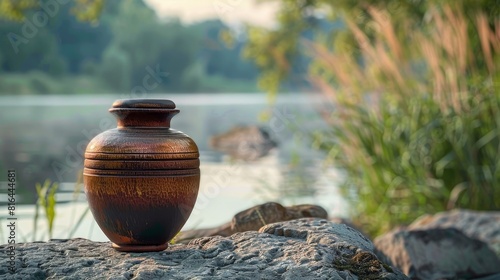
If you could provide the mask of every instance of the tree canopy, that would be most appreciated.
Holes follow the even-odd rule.
[[[427,15],[430,9],[441,7],[448,4],[463,10],[470,23],[475,21],[475,15],[479,12],[484,12],[489,22],[492,26],[500,13],[500,3],[495,0],[410,0],[396,1],[374,0],[338,0],[334,1],[326,0],[272,0],[281,4],[281,9],[277,12],[278,28],[270,29],[255,27],[251,27],[249,31],[249,41],[245,48],[244,53],[246,57],[254,60],[261,71],[260,80],[260,85],[272,95],[277,93],[285,80],[299,68],[305,67],[297,58],[307,56],[308,50],[302,44],[306,32],[313,34],[306,39],[321,40],[328,48],[350,52],[359,52],[354,36],[345,26],[345,19],[352,21],[370,36],[374,31],[373,19],[369,12],[371,6],[385,11],[390,14],[393,21],[411,20],[415,24],[414,29],[423,28],[428,19]],[[324,22],[338,23],[334,25],[325,25]],[[302,69],[301,73],[306,74],[309,69]],[[479,46],[480,42],[476,41],[474,45]],[[472,28],[469,32],[476,33]],[[478,36],[472,36],[475,41]],[[268,3],[261,1],[261,5]],[[477,59],[482,59],[478,54]]]
[[[241,36],[230,49],[221,39],[220,34],[230,29],[220,20],[213,20],[187,25],[174,18],[159,20],[152,9],[141,1],[97,0],[85,0],[69,1],[65,0],[23,1],[6,0],[0,3],[0,72],[4,73],[0,79],[0,93],[8,94],[53,93],[89,93],[142,91],[211,92],[253,92],[257,90],[255,84],[257,70],[253,63],[242,59],[240,55],[246,40],[245,36]],[[167,73],[151,87],[143,87],[144,78],[151,73]]]

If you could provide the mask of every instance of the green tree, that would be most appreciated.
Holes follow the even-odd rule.
[[[67,63],[69,73],[78,73],[83,62],[89,60],[98,61],[100,60],[104,50],[113,38],[109,24],[103,21],[93,23],[79,20],[73,15],[72,10],[76,6],[64,5],[59,8],[59,12],[56,17],[51,18],[48,28],[49,32],[55,35],[59,53]],[[111,1],[106,3],[112,3]]]
[[[104,54],[101,66],[98,71],[99,76],[103,79],[106,84],[108,84],[111,89],[118,91],[129,89],[131,85],[130,81],[131,73],[131,66],[130,59],[127,53],[122,50],[117,48],[113,46],[107,49]]]
[[[247,41],[244,34],[234,37],[231,44],[227,44],[222,37],[227,33],[232,31],[224,23],[219,20],[209,20],[195,25],[195,28],[199,28],[204,36],[204,47],[201,51],[200,57],[205,61],[205,70],[208,75],[220,75],[232,79],[255,80],[258,73],[256,68],[253,62],[241,59],[241,53]]]
[[[110,48],[117,49],[129,58],[131,73],[129,78],[131,86],[139,86],[143,84],[143,79],[149,73],[145,70],[148,67],[169,73],[168,77],[161,80],[161,84],[153,89],[155,91],[168,90],[181,90],[185,85],[182,78],[189,66],[195,62],[202,45],[202,38],[198,31],[193,28],[184,26],[177,20],[171,20],[164,22],[159,22],[154,12],[143,3],[138,1],[123,1],[117,9],[118,17],[112,17],[106,18],[106,14],[102,20],[110,22],[115,36]]]
[[[45,71],[50,74],[59,75],[68,72],[77,73],[83,61],[88,60],[99,60],[103,50],[112,38],[108,26],[104,24],[92,27],[90,23],[78,21],[71,12],[75,7],[71,3],[63,5],[57,2],[43,1],[41,5],[28,5],[29,9],[22,10],[22,17],[19,21],[5,20],[0,19],[0,32],[1,36],[0,45],[8,60],[3,61],[2,68],[10,72],[25,72],[35,70]],[[17,11],[24,6],[14,5],[13,9]],[[5,3],[11,2],[2,2],[5,10]],[[12,15],[16,20],[17,16]],[[17,1],[21,3],[26,1]]]
[[[0,25],[0,45],[4,58],[0,67],[5,71],[12,72],[26,72],[32,70],[41,70],[51,72],[53,68],[56,73],[60,72],[61,65],[60,56],[58,53],[57,41],[54,35],[46,28],[38,28],[35,26],[28,31],[33,35],[31,39],[23,36],[23,25],[15,22],[3,22]],[[58,64],[52,68],[52,63]]]
[[[46,6],[48,4],[59,7],[67,3],[62,1],[62,4],[53,0],[2,0],[0,7],[0,19],[4,19],[16,21],[21,21],[25,20],[30,11],[39,10],[42,6]],[[98,18],[106,2],[112,2],[116,0],[76,0],[72,1],[73,6],[72,10],[73,14],[81,21],[96,21]]]
[[[159,92],[170,91],[185,92],[208,91],[231,91],[244,89],[255,91],[254,85],[257,71],[253,63],[243,60],[239,55],[246,41],[238,40],[234,48],[227,48],[219,38],[219,33],[227,28],[221,21],[208,21],[186,26],[174,18],[162,20],[157,19],[155,12],[142,1],[122,0],[78,0],[59,3],[55,0],[27,1],[22,5],[16,1],[6,0],[0,8],[0,45],[4,58],[0,63],[0,69],[16,79],[4,78],[10,82],[0,85],[0,92],[11,94],[21,91],[28,94],[45,92],[62,93],[85,91],[90,92],[123,91],[127,92],[135,89]],[[144,90],[144,80],[155,71],[169,74],[159,80],[157,75]],[[48,22],[33,24],[34,20],[43,19],[43,15],[47,15]],[[41,71],[49,75],[40,80],[35,71]],[[27,26],[33,30],[31,35],[26,33]],[[76,87],[79,83],[84,88]]]

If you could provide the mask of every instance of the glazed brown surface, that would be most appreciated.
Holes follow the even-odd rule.
[[[189,176],[159,177],[133,177],[91,176],[85,175],[85,189],[92,212],[97,223],[109,239],[116,244],[151,245],[165,244],[179,232],[189,216],[196,201],[199,185],[200,176],[198,174]]]
[[[176,130],[160,128],[158,129],[147,129],[119,128],[106,131],[98,135],[90,141],[87,147],[86,154],[96,153],[113,154],[169,154],[167,156],[178,154],[187,154],[190,158],[198,157],[198,149],[194,141],[185,134]],[[123,155],[122,158],[126,159],[128,155]],[[99,158],[99,155],[94,155],[94,158]]]
[[[115,249],[122,251],[156,251],[165,249],[168,243],[181,229],[187,220],[195,204],[200,183],[199,154],[197,145],[188,135],[170,128],[170,119],[180,111],[175,108],[175,104],[169,100],[141,99],[137,100],[117,100],[109,111],[117,117],[118,127],[101,133],[92,139],[86,148],[84,167],[84,186],[90,208],[95,219],[101,229],[112,242]]]
[[[190,159],[168,160],[153,160],[149,161],[139,160],[102,160],[85,159],[85,167],[91,169],[109,169],[116,170],[114,169],[123,170],[137,169],[144,170],[154,170],[175,169],[173,170],[182,169],[189,169],[195,166],[199,166],[199,159]]]

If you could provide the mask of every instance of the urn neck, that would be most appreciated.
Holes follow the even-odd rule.
[[[118,123],[117,128],[136,127],[166,128],[170,128],[170,122],[173,116],[180,112],[175,108],[175,104],[171,100],[156,99],[128,99],[126,100],[119,100],[115,101],[109,110],[116,118]]]
[[[117,128],[134,127],[145,127],[166,128],[170,128],[170,123],[173,116],[180,112],[179,110],[171,109],[118,109],[114,108],[109,110],[117,119]]]

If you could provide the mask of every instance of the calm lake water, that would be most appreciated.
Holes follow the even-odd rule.
[[[311,149],[309,136],[313,131],[326,128],[315,109],[321,100],[311,98],[306,95],[281,95],[274,105],[270,105],[265,94],[250,94],[174,94],[148,95],[147,98],[164,98],[173,100],[181,111],[172,121],[172,127],[188,134],[194,139],[200,148],[201,168],[202,176],[198,200],[194,210],[184,229],[200,228],[217,226],[230,220],[233,215],[242,210],[264,202],[275,201],[287,205],[303,203],[314,203],[322,206],[333,216],[345,216],[348,208],[336,189],[340,177],[336,170],[324,167],[322,153]],[[114,100],[125,97],[118,95],[98,95],[94,96],[72,96],[0,97],[0,176],[1,184],[0,207],[4,207],[1,229],[5,228],[6,218],[6,169],[15,169],[17,176],[17,207],[18,241],[44,240],[48,239],[43,212],[37,226],[37,236],[33,237],[34,220],[35,184],[49,178],[53,181],[61,182],[57,195],[56,217],[53,238],[68,238],[70,232],[74,230],[72,237],[81,237],[99,241],[108,240],[95,223],[89,211],[84,217],[78,228],[73,227],[87,209],[84,195],[80,188],[75,191],[75,182],[83,166],[83,152],[89,140],[100,132],[115,127],[116,121],[107,111]],[[225,132],[234,127],[244,125],[258,125],[265,128],[278,145],[269,155],[255,162],[231,161],[224,155],[210,149],[208,144],[211,137]],[[5,243],[5,236],[1,236],[1,243]]]

